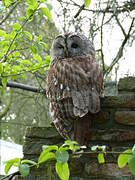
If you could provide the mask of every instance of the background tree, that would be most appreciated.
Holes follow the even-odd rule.
[[[0,80],[1,88],[0,113],[2,136],[5,139],[10,139],[18,143],[22,143],[26,125],[27,126],[50,126],[50,121],[47,100],[45,94],[45,81],[47,69],[50,61],[49,52],[52,41],[57,34],[68,31],[74,31],[81,32],[88,36],[95,45],[97,54],[97,59],[102,66],[104,73],[105,79],[107,82],[112,80],[112,74],[117,82],[119,66],[121,67],[120,63],[124,58],[123,53],[133,46],[135,37],[135,21],[134,23],[135,15],[135,4],[134,0],[127,1],[105,0],[92,1],[89,8],[88,7],[89,1],[57,0],[51,4],[44,0],[21,0],[17,1],[11,0],[5,0],[0,3]],[[113,46],[117,31],[119,31],[120,41]],[[5,87],[14,87],[12,91]],[[50,11],[53,13],[53,21],[51,21],[52,17]],[[110,83],[114,86],[116,83]],[[111,88],[109,88],[109,95]]]

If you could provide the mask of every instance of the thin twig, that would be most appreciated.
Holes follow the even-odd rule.
[[[121,29],[122,32],[125,37],[127,36],[127,35],[124,29],[117,16],[116,14],[115,17],[115,18],[118,24]]]
[[[8,14],[4,17],[0,23],[0,26],[9,18],[12,13],[16,8],[17,6],[20,2],[21,1],[16,1],[13,5],[12,9],[10,10]]]
[[[101,57],[103,69],[103,73],[105,73],[105,64],[104,59],[103,46],[103,27],[105,15],[107,13],[103,13],[103,15],[101,25]],[[109,8],[109,0],[107,2],[106,10]],[[105,12],[106,12],[107,11],[105,11]]]
[[[83,9],[84,9],[85,5],[83,3],[82,7],[81,5],[78,11],[75,15],[74,18],[77,18]]]

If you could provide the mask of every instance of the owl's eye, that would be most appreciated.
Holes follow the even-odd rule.
[[[77,48],[78,46],[78,44],[74,43],[70,46],[73,48]]]
[[[64,47],[63,46],[59,44],[57,47],[59,48],[57,49],[64,49]]]

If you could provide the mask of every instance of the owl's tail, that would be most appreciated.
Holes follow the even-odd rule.
[[[74,139],[81,145],[88,145],[88,141],[89,141],[91,135],[90,134],[90,129],[92,126],[92,118],[90,114],[87,114],[87,115],[83,117],[78,119],[79,120],[74,120]]]

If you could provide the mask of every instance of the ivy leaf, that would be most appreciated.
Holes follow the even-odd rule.
[[[127,166],[125,165],[129,162],[128,161],[132,154],[132,150],[130,149],[128,149],[126,150],[119,155],[118,160],[118,166],[119,168],[123,168],[125,166]]]
[[[104,156],[104,153],[99,153],[98,156],[98,161],[101,165],[102,164],[105,162]]]
[[[62,146],[64,147],[65,146],[69,146],[69,149],[73,151],[74,153],[75,151],[80,149],[80,147],[76,141],[68,140],[66,140]]]
[[[38,164],[34,161],[25,159],[26,160],[22,160],[21,163],[22,164],[29,164],[34,165]]]
[[[134,176],[135,174],[135,155],[133,155],[129,158],[128,162],[128,166],[130,171]]]
[[[19,167],[20,163],[20,158],[16,158],[6,161],[5,167],[5,171],[6,175],[7,175],[12,166],[16,166]]]
[[[54,151],[58,150],[58,146],[53,145],[51,146],[47,146],[41,153],[38,159],[38,164],[40,164],[46,161],[51,159],[55,159],[55,154],[52,152],[50,151]]]
[[[96,152],[98,148],[98,145],[93,146],[91,147],[91,151],[92,151]]]
[[[91,2],[91,0],[84,0],[85,6],[86,7],[88,8]]]
[[[25,177],[29,175],[30,169],[29,165],[27,164],[20,164],[19,169],[19,173],[20,171],[21,176]]]
[[[56,170],[57,173],[61,180],[69,180],[69,176],[70,174],[68,164],[67,162],[63,163],[57,162],[55,166]]]
[[[18,23],[14,23],[13,25],[13,29],[14,31],[18,31],[21,30],[21,25]]]
[[[43,13],[49,20],[50,22],[52,20],[52,16],[48,8],[42,7],[40,9]]]
[[[40,164],[52,159],[55,159],[55,154],[53,152],[50,152],[46,153],[41,153],[41,155],[38,160],[38,164]]]
[[[68,152],[63,150],[62,152],[62,150],[58,150],[57,152],[56,150],[56,160],[59,162],[64,163],[68,161],[69,157],[69,156]]]

